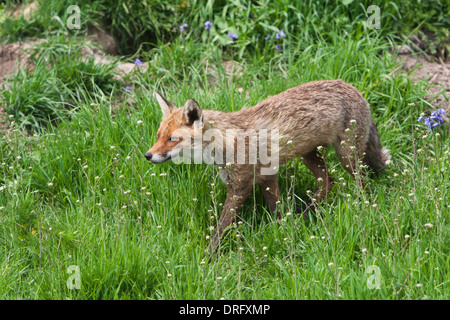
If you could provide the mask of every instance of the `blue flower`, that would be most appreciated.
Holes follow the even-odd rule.
[[[432,122],[431,129],[432,129],[438,126],[439,128],[441,125],[442,124],[438,122],[434,122],[433,124]]]
[[[185,23],[183,24],[178,28],[180,28],[180,32],[181,30],[182,32],[186,30],[185,29],[189,26],[187,25],[189,24]]]
[[[144,63],[139,59],[137,57],[134,63],[136,66],[140,66]]]
[[[281,50],[281,46],[280,45],[276,45],[276,49],[279,50]]]
[[[212,25],[213,24],[209,21],[206,21],[204,24],[206,30],[209,31],[211,29]]]
[[[433,120],[438,120],[440,122],[444,122],[444,119],[443,119],[441,114],[438,112],[435,111],[431,113],[430,119]]]
[[[284,34],[283,30],[279,30],[281,31],[278,33],[277,32],[275,38],[277,39],[284,38],[286,37],[285,32]]]
[[[443,122],[444,124],[444,120],[442,116],[442,115],[447,112],[442,108],[441,108],[437,111],[433,111],[430,116],[431,117],[425,117],[421,116],[418,118],[418,122],[422,122],[431,130],[435,128],[436,127],[440,127]]]
[[[425,118],[424,120],[424,124],[430,129],[432,129],[431,121],[430,118]]]
[[[127,86],[125,87],[127,88],[122,89],[126,92],[129,92],[133,89],[131,87]]]
[[[232,41],[236,40],[238,39],[238,35],[236,33],[232,33],[230,31],[227,35],[229,36]]]
[[[267,35],[265,38],[266,41],[270,39],[271,35]]]

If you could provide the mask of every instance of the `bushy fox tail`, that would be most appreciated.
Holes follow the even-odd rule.
[[[386,148],[381,146],[380,140],[377,128],[374,122],[372,121],[370,129],[369,134],[368,140],[365,152],[364,161],[374,172],[375,174],[379,174],[383,169],[387,162],[390,158],[389,150]]]

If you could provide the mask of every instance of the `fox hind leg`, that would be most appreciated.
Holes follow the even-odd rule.
[[[273,213],[276,211],[277,207],[277,203],[280,199],[280,193],[277,179],[277,175],[272,175],[274,176],[268,176],[260,185],[264,198],[271,212]],[[280,212],[277,212],[277,218],[280,218]]]
[[[326,197],[326,195],[330,192],[333,185],[333,181],[329,175],[326,166],[325,162],[323,158],[317,151],[318,150],[314,150],[302,156],[302,160],[306,167],[312,172],[316,179],[318,184],[318,187],[315,194],[320,200]]]

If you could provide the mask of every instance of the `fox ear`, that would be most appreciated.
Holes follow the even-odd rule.
[[[199,126],[199,127],[203,126],[203,116],[202,111],[198,104],[195,100],[191,99],[188,99],[183,107],[183,111],[184,119],[187,125],[192,125]]]
[[[154,92],[154,96],[158,102],[160,106],[164,117],[165,117],[170,113],[176,108],[173,104],[168,101],[160,94],[156,91]]]

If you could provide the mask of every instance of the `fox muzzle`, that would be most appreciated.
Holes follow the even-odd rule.
[[[150,152],[146,152],[148,153],[144,153],[146,154],[144,155],[147,160],[150,161],[151,161],[152,157],[152,154]]]
[[[144,155],[147,160],[153,163],[157,164],[165,162],[171,159],[171,155],[166,153],[166,154],[159,155],[157,154],[152,154],[149,152],[148,152]]]

